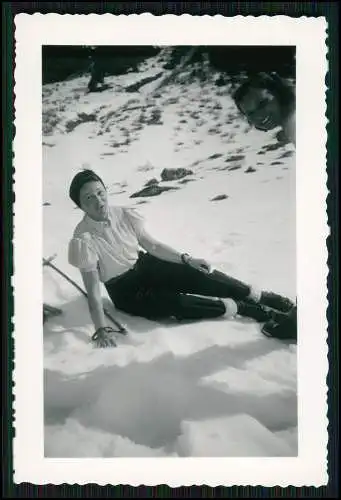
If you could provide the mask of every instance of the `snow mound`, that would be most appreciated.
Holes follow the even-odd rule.
[[[182,434],[178,440],[178,444],[180,455],[184,456],[201,457],[262,457],[293,456],[295,455],[288,444],[282,439],[271,432],[256,420],[248,415],[241,414],[234,416],[209,420],[201,422],[183,422],[182,427]]]
[[[143,445],[139,445],[126,438],[101,431],[86,428],[74,419],[68,419],[64,425],[47,426],[45,433],[45,457],[56,457],[60,458],[79,457],[90,458],[103,457],[152,457],[165,456],[165,452],[161,449],[153,449]]]

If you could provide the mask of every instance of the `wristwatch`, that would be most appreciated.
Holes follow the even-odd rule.
[[[93,337],[91,337],[93,341],[97,340],[101,331],[102,331],[110,333],[114,333],[114,330],[110,327],[106,326],[108,327],[102,327],[98,328],[92,336]]]
[[[184,264],[188,264],[190,259],[191,259],[190,255],[186,253],[182,253],[181,256],[181,260]]]

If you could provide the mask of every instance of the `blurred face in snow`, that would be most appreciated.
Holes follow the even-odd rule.
[[[239,106],[240,110],[245,114],[250,124],[260,130],[267,131],[281,125],[281,109],[277,98],[268,90],[264,88],[257,88],[250,88],[240,101]]]
[[[95,220],[105,220],[108,215],[108,206],[107,193],[105,188],[100,181],[91,181],[83,185],[80,191],[79,200],[80,198],[80,208],[91,218]]]

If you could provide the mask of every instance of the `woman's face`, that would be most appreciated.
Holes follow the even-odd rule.
[[[106,190],[103,185],[100,181],[92,181],[83,185],[80,191],[80,208],[89,215],[92,219],[97,220],[106,220],[108,213],[108,205],[107,194]]]
[[[246,116],[250,124],[256,127],[257,129],[265,131],[270,130],[280,125],[281,125],[281,112],[280,105],[277,98],[266,89],[255,88],[251,88],[243,98],[240,103],[241,110]]]

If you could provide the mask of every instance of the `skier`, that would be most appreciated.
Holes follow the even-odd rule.
[[[188,319],[195,320],[224,316],[230,318],[239,315],[249,317],[261,322],[273,319],[279,324],[285,319],[294,306],[293,301],[274,293],[257,290],[253,287],[216,270],[212,271],[208,262],[176,250],[154,239],[145,229],[143,219],[134,209],[108,205],[107,192],[102,180],[93,170],[82,170],[75,175],[70,185],[69,192],[70,198],[85,214],[76,227],[69,243],[68,254],[69,263],[80,270],[88,296],[89,309],[96,333],[91,337],[97,345],[104,347],[114,345],[112,329],[106,325],[100,291],[100,282],[104,283],[109,296],[116,308],[130,314],[154,320],[172,317],[179,321]]]
[[[250,78],[246,82],[241,85],[234,94],[234,99],[238,108],[247,118],[250,124],[260,130],[267,131],[275,128],[281,126],[283,136],[286,141],[296,144],[295,102],[295,94],[293,89],[287,84],[275,73],[260,73]]]

